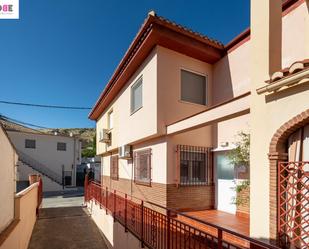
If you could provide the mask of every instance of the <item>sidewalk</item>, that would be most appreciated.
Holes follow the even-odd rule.
[[[40,212],[40,216],[35,225],[28,249],[79,249],[83,248],[92,249],[108,249],[97,227],[90,217],[86,209],[82,207],[60,207],[58,208],[43,208]]]
[[[43,198],[43,208],[40,209],[40,214],[34,227],[28,249],[80,249],[84,248],[91,249],[108,249],[97,227],[91,218],[86,208],[82,206],[85,198],[77,190],[76,192],[64,193],[61,195],[54,195]]]

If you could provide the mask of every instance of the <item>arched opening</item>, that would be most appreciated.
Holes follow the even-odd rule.
[[[309,174],[308,170],[309,166],[309,109],[290,120],[281,126],[274,135],[271,141],[269,150],[270,170],[270,234],[272,239],[279,240],[282,245],[293,245],[293,248],[306,248],[309,244]]]

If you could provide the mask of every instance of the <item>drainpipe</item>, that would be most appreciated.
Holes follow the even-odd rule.
[[[74,136],[74,142],[73,157],[73,169],[72,176],[73,180],[72,178],[72,183],[71,185],[75,184],[73,185],[76,186],[76,139]]]
[[[64,190],[65,181],[64,174],[64,165],[62,165],[62,186]]]

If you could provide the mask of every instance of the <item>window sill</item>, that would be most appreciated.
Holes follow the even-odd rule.
[[[201,107],[208,108],[209,108],[209,105],[207,104],[200,104],[187,101],[183,100],[182,101],[181,99],[177,101],[183,104],[188,104]]]
[[[141,185],[149,187],[151,187],[151,181],[147,182],[140,181],[136,180],[134,180],[134,183],[137,185]]]
[[[213,186],[213,185],[212,183],[202,182],[197,182],[193,183],[180,183],[179,186],[182,187],[202,187],[209,186]]]
[[[137,112],[144,107],[142,106],[137,109],[133,111],[131,111],[130,116],[131,116]]]

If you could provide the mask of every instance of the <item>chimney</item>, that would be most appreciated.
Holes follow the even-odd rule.
[[[252,70],[256,72],[252,76],[254,85],[259,81],[258,85],[253,86],[258,87],[275,72],[281,70],[282,26],[282,0],[251,0],[251,38],[250,36],[251,44],[251,62]]]
[[[148,13],[148,16],[156,16],[156,14],[154,10],[150,10]]]

